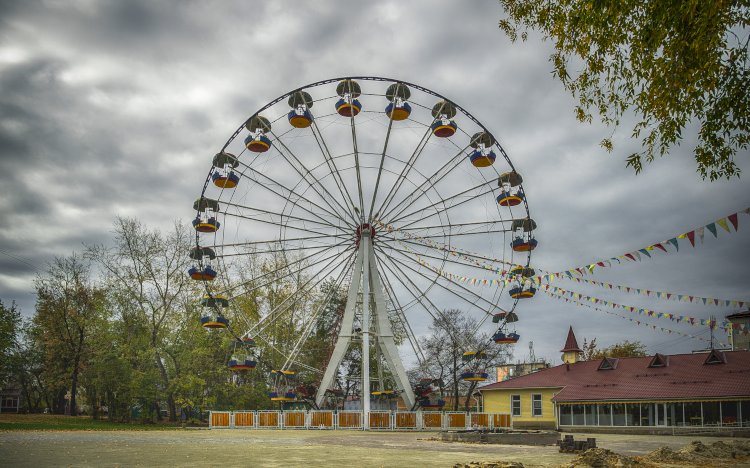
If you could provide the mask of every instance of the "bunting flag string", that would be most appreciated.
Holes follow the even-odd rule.
[[[511,268],[513,267],[522,266],[498,259],[489,259],[479,254],[449,246],[436,242],[431,239],[424,238],[405,231],[401,231],[391,225],[387,225],[376,219],[372,221],[377,227],[385,229],[389,233],[398,233],[409,239],[430,247],[447,252],[451,255],[458,257],[478,268],[490,271],[502,276],[507,275],[508,271],[477,259],[477,257],[484,258],[492,262],[506,265]],[[406,246],[402,241],[401,245]]]
[[[747,301],[731,300],[672,293],[632,287],[603,282],[577,277],[569,277],[565,276],[564,279],[568,279],[576,282],[589,284],[612,290],[614,289],[628,293],[643,295],[652,298],[699,304],[741,308],[750,303]]]
[[[582,302],[558,295],[556,295],[549,291],[544,290],[547,295],[556,299],[571,303],[609,314],[629,321],[636,324],[650,328],[655,331],[665,332],[669,334],[674,334],[699,340],[710,343],[710,340],[705,338],[662,327],[629,317]],[[726,343],[718,342],[718,347],[728,347]]]
[[[661,319],[668,319],[674,322],[688,323],[693,326],[706,326],[711,329],[721,329],[728,332],[732,329],[741,330],[743,334],[747,335],[750,331],[750,327],[746,325],[737,323],[733,323],[726,320],[720,320],[702,319],[693,317],[670,313],[657,312],[649,309],[640,308],[616,303],[591,296],[567,290],[554,286],[546,285],[542,285],[541,290],[576,300],[593,303],[591,304],[601,305],[613,308],[617,308],[641,315]]]
[[[706,229],[716,238],[718,238],[718,233],[717,226],[721,227],[726,233],[731,233],[730,224],[736,233],[739,229],[739,214],[744,213],[750,215],[750,207],[716,220],[706,225],[698,227],[690,231],[675,236],[663,241],[652,244],[642,248],[613,257],[588,264],[554,273],[555,275],[572,277],[574,275],[583,276],[587,274],[593,274],[596,268],[610,267],[613,265],[631,261],[640,261],[645,257],[651,258],[653,252],[657,249],[665,253],[669,253],[668,247],[673,247],[675,251],[679,251],[680,244],[679,240],[687,239],[693,248],[696,246],[696,238],[703,244]]]

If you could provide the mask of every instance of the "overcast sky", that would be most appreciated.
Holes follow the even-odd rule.
[[[91,243],[108,242],[115,215],[136,216],[151,226],[168,227],[173,218],[191,219],[191,202],[199,194],[214,154],[239,124],[266,102],[305,83],[347,75],[376,75],[417,83],[446,96],[463,106],[494,133],[522,175],[540,246],[532,262],[541,269],[556,271],[619,255],[674,236],[750,206],[748,153],[736,158],[744,178],[709,182],[699,179],[691,152],[697,131],[687,128],[684,143],[637,175],[624,166],[625,157],[640,147],[625,127],[614,134],[615,150],[609,155],[597,144],[613,130],[576,122],[573,112],[574,101],[551,75],[550,46],[533,33],[527,43],[512,45],[496,25],[504,13],[496,2],[413,1],[409,2],[297,1],[245,2],[59,1],[0,1],[0,244],[0,298],[7,304],[15,300],[27,316],[34,310],[33,278],[53,256],[67,255]],[[656,253],[651,260],[599,270],[593,279],[642,288],[726,299],[750,300],[746,262],[750,256],[750,216],[740,215],[740,232],[710,237],[694,249],[682,243],[679,253]],[[642,340],[652,352],[688,352],[706,343],[657,332],[604,313],[556,301],[541,294],[521,305],[524,319],[517,326],[522,338],[515,358],[524,359],[531,339],[537,354],[557,363],[569,324],[580,339],[596,337],[603,346],[625,339]],[[559,286],[625,304],[703,318],[726,315],[736,310],[661,301],[560,281]],[[650,318],[649,323],[707,337],[707,330]]]

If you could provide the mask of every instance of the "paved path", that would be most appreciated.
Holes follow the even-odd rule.
[[[508,446],[450,443],[428,440],[434,433],[320,431],[238,430],[172,430],[165,431],[25,431],[0,433],[0,466],[201,466],[265,466],[269,467],[328,466],[449,467],[458,462],[483,461],[519,461],[528,466],[553,466],[570,461],[574,456],[557,453],[557,447]],[[696,437],[613,435],[596,434],[598,445],[626,455],[644,454],[664,444],[676,448],[698,439],[708,443],[718,440],[714,438]],[[575,434],[576,439],[587,435]]]

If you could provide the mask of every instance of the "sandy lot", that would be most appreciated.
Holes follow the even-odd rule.
[[[166,431],[24,431],[0,433],[0,466],[221,466],[308,467],[313,466],[416,467],[420,466],[449,467],[456,463],[467,463],[471,461],[518,461],[529,467],[557,465],[570,462],[575,456],[558,453],[556,447],[509,446],[450,443],[426,440],[434,435],[429,433],[355,432],[337,431],[189,430]],[[642,455],[662,446],[678,448],[694,440],[710,443],[721,439],[706,437],[629,436],[596,434],[598,446],[627,455]],[[577,440],[586,434],[575,434]]]

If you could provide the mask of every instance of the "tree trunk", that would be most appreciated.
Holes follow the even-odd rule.
[[[454,348],[452,355],[453,361],[453,410],[456,411],[458,410],[459,398],[460,395],[459,390],[458,360],[457,357],[457,350]]]
[[[167,402],[170,415],[169,416],[169,420],[172,422],[176,421],[176,407],[173,392],[169,390],[169,377],[161,359],[160,354],[157,349],[155,350],[156,362],[159,369],[160,374],[164,383],[167,394]],[[157,415],[160,421],[161,420],[160,409]],[[154,348],[156,348],[155,343],[154,344]]]

